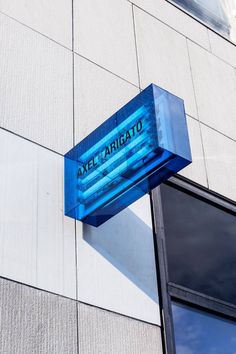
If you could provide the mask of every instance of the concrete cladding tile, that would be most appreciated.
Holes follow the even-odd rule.
[[[165,0],[132,0],[133,3],[143,9],[168,25],[174,29],[205,48],[209,50],[209,41],[206,27],[194,19],[187,15],[181,10],[172,4]]]
[[[230,64],[234,67],[236,67],[236,45],[226,40],[217,34],[209,30],[209,36],[211,47],[212,53],[221,58]]]
[[[77,354],[77,323],[76,302],[72,300],[64,298],[41,291],[10,281],[0,278],[0,329],[1,333],[0,340],[0,354]]]
[[[207,181],[203,150],[201,134],[199,121],[196,120],[188,116],[187,117],[187,122],[189,134],[190,143],[193,162],[188,166],[182,170],[179,174],[196,182],[202,185],[207,187]]]
[[[65,152],[71,148],[73,140],[73,115],[72,84],[73,80],[72,73],[72,54],[70,51],[11,19],[4,15],[0,14],[0,37],[1,47],[0,60],[1,64],[0,69],[0,94],[1,98],[0,111],[0,126],[61,153]]]
[[[120,0],[74,0],[74,48],[76,52],[98,64],[111,71],[121,77],[137,85],[138,83],[138,77],[136,57],[132,10],[132,6],[128,1]]]
[[[0,144],[1,148],[0,163],[0,275],[70,297],[75,297],[76,289],[75,280],[75,236],[74,221],[63,216],[63,158],[59,155],[52,152],[4,130],[0,128]]]
[[[185,105],[186,113],[193,117],[197,118],[197,112],[192,80],[188,52],[186,38],[159,21],[150,15],[135,7],[135,22],[137,41],[137,45],[141,86],[143,88],[153,83],[167,90],[181,98],[185,101]]]
[[[47,0],[14,0],[8,1],[4,0],[0,0],[0,11],[12,17],[26,25],[36,30],[58,42],[70,48],[72,47],[72,1],[64,0],[49,1]]]
[[[234,68],[202,48],[191,42],[188,41],[190,58],[197,103],[198,106],[199,120],[207,125],[236,140],[236,90],[236,77]]]
[[[161,354],[162,352],[161,334],[160,327],[152,325],[110,312],[80,303],[78,309],[79,313],[78,317],[79,325],[79,353],[83,354]]]
[[[207,127],[208,126],[201,125],[202,132],[203,136],[203,144],[205,153],[207,172],[209,183],[209,188],[214,191],[225,196],[234,201],[236,201],[236,184],[235,180],[236,172],[236,142],[213,130]]]
[[[131,99],[139,93],[139,89],[116,76],[81,57],[75,54],[75,120],[76,142],[78,142],[84,138],[114,113]]]
[[[87,303],[151,323],[160,325],[160,315],[156,276],[150,203],[149,195],[146,195],[105,223],[97,228],[77,222],[77,253],[78,299],[83,302]]]

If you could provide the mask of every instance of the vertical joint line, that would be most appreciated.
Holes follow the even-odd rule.
[[[72,127],[73,131],[72,133],[73,135],[73,146],[75,146],[75,101],[74,103],[75,95],[75,78],[74,61],[74,52],[72,52],[72,102],[73,100],[72,105],[72,113],[73,125],[73,129]]]
[[[72,29],[71,27],[72,35],[72,100],[73,130],[73,146],[75,146],[75,78],[74,57],[74,0],[70,0],[72,1],[71,6],[72,4]],[[77,354],[79,354],[79,313],[78,292],[78,276],[77,255],[77,236],[76,219],[74,222],[74,226],[75,246],[75,276],[76,296],[76,324],[77,344]]]
[[[75,104],[74,100],[75,96],[75,78],[74,61],[74,0],[70,0],[72,1],[72,29],[71,27],[72,33],[72,106],[73,124],[73,146],[75,146]]]
[[[76,317],[77,335],[77,354],[79,354],[79,309],[78,292],[78,271],[77,254],[77,235],[76,220],[74,221],[75,227],[75,271],[76,283],[75,281],[76,287]]]
[[[134,6],[131,2],[132,10],[133,27],[134,35],[135,47],[136,57],[136,61],[138,77],[138,84],[140,91],[141,89],[141,85],[140,76],[139,65],[138,52],[137,37],[136,32],[135,19],[134,10]]]
[[[186,37],[186,44],[188,56],[190,71],[191,75],[191,79],[193,88],[195,105],[196,105],[197,116],[199,125],[201,141],[202,146],[204,163],[206,178],[207,186],[209,190],[209,183],[207,170],[206,159],[205,151],[203,142],[202,131],[200,122],[200,118],[198,108],[196,93],[194,82],[193,73],[191,63],[189,49],[188,40]]]
[[[77,256],[77,233],[76,220],[74,220],[75,230],[75,264],[76,272],[75,270],[76,282],[76,300],[78,300],[78,271]]]
[[[36,195],[37,202],[36,207],[36,246],[36,260],[35,264],[36,268],[36,272],[35,281],[37,287],[38,285],[38,258],[39,240],[38,241],[39,233],[39,207],[38,209],[39,203],[39,150],[37,149],[36,168],[36,186],[37,190]]]
[[[77,354],[79,354],[79,350],[80,352],[79,347],[79,303],[80,302],[76,301],[76,317],[77,333]]]
[[[210,52],[212,53],[212,50],[210,36],[210,30],[207,28],[206,27],[207,33],[207,34],[209,45]]]

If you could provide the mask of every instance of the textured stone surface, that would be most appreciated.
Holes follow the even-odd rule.
[[[103,310],[83,304],[79,304],[79,353],[82,354],[162,354],[161,336],[161,332],[158,326],[151,325]]]
[[[75,95],[74,99],[75,107],[75,133],[76,143],[83,139],[130,100],[139,93],[139,89],[107,71],[77,55],[74,56],[75,73]]]
[[[179,174],[196,182],[207,187],[207,181],[205,165],[204,160],[204,156],[202,142],[200,127],[199,121],[187,116],[187,122],[190,142],[191,148],[192,160],[192,164],[191,164],[179,172]]]
[[[209,36],[211,47],[212,53],[213,53],[217,56],[230,64],[234,67],[236,67],[236,46],[228,41],[224,39],[219,35],[209,30]]]
[[[39,34],[9,18],[0,14],[0,40],[1,44],[0,61],[0,93],[1,97],[0,112],[0,126],[5,128],[49,148],[58,152],[63,153],[69,150],[73,143],[73,128],[72,59],[72,53],[68,50]]]
[[[35,289],[0,277],[0,354],[7,354],[116,354],[162,354],[162,348],[160,327],[139,321],[85,304],[78,303],[78,315],[77,312],[77,306],[75,301],[56,295]]]
[[[193,43],[188,41],[191,66],[198,110],[199,120],[209,126],[233,139],[236,139],[236,122],[235,118],[236,114],[236,78],[234,68],[215,56]]]
[[[234,141],[215,131],[203,125],[202,124],[203,144],[205,152],[206,164],[209,186],[210,189],[227,197],[233,200],[236,200],[236,185],[235,181],[236,171],[236,145]]]
[[[151,323],[160,325],[160,319],[159,304],[157,288],[153,238],[150,204],[150,200],[147,194],[99,227],[95,228],[77,221],[76,234],[77,232],[77,253],[78,299],[82,302],[110,310],[115,312]]]
[[[0,275],[18,281],[35,286],[39,288],[72,298],[76,298],[76,288],[75,237],[74,220],[63,215],[63,201],[64,197],[63,188],[63,160],[61,156],[8,132],[0,129],[0,144],[1,148],[0,163]]]
[[[136,57],[135,46],[135,40],[132,13],[132,6],[127,0],[74,0],[74,50],[79,54],[134,84],[138,85],[138,77]]]
[[[181,10],[172,4],[165,0],[132,0],[132,4],[133,3],[146,11],[154,16],[158,19],[190,39],[195,42],[209,50],[210,49],[208,36],[206,27],[186,14]]]
[[[0,354],[7,354],[72,354],[77,353],[76,309],[76,305],[75,301],[44,292],[10,281],[0,278]]]
[[[49,1],[47,0],[14,0],[8,1],[4,0],[0,0],[0,11],[14,18],[24,24],[62,44],[68,47],[72,48],[72,1],[64,0]]]
[[[183,99],[185,104],[186,113],[193,117],[197,118],[197,113],[190,67],[187,47],[186,42],[186,38],[151,16],[137,8],[136,7],[134,12],[135,20],[137,43],[137,48],[141,86],[143,89],[151,83],[153,83],[161,87]]]

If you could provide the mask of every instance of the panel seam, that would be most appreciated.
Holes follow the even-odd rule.
[[[134,39],[135,44],[136,60],[137,71],[138,77],[138,82],[139,88],[141,91],[141,83],[140,72],[139,63],[138,50],[137,37],[135,21],[134,6],[135,5],[131,4],[132,8],[132,19],[133,23]]]
[[[201,143],[202,147],[204,164],[206,179],[208,190],[209,188],[209,182],[207,170],[206,156],[203,141],[202,131],[201,129],[200,118],[199,113],[197,100],[195,87],[194,83],[193,72],[191,64],[190,54],[189,49],[188,43],[188,39],[186,37],[186,45],[188,57],[189,65],[191,76],[192,85],[194,94],[194,99],[196,107],[197,114],[199,127],[200,133]]]

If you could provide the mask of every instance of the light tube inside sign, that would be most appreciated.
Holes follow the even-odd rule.
[[[179,98],[152,84],[117,112],[65,155],[65,214],[89,224],[98,226],[113,216],[191,162],[191,157],[183,101]]]

